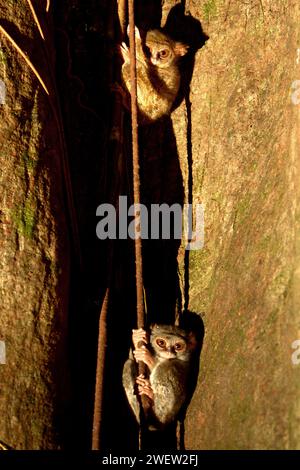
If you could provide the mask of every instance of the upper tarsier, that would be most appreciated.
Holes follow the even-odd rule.
[[[139,423],[139,402],[137,395],[147,395],[151,401],[151,412],[146,426],[151,430],[163,429],[167,425],[175,421],[183,407],[186,403],[189,395],[189,382],[194,363],[194,354],[197,349],[197,342],[194,334],[172,325],[155,325],[150,330],[150,336],[144,329],[133,330],[132,340],[134,348],[124,366],[123,371],[123,385],[130,405]],[[142,375],[138,375],[137,368],[137,361],[142,361],[148,366],[150,375],[148,380]]]
[[[140,116],[140,123],[144,124],[153,122],[170,113],[180,87],[180,74],[178,66],[178,60],[188,52],[188,46],[182,43],[174,41],[167,35],[159,30],[151,30],[147,32],[144,48],[138,28],[135,28],[136,44],[137,74],[137,99]],[[122,77],[126,88],[130,93],[130,63],[129,50],[126,44],[122,42],[121,51],[124,61],[122,68]]]

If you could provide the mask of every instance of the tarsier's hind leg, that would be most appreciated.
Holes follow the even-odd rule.
[[[139,422],[139,418],[140,410],[139,403],[137,397],[135,393],[137,372],[135,360],[129,359],[124,363],[123,374],[123,384],[126,394],[129,403],[132,410],[133,411],[137,421]]]

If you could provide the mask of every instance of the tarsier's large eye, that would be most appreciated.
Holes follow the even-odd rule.
[[[168,57],[169,53],[168,49],[164,49],[160,51],[160,57],[163,58],[163,59]]]
[[[159,338],[157,339],[156,340],[156,344],[161,348],[165,348],[166,346],[166,341],[164,339],[160,338]]]
[[[183,351],[185,348],[185,343],[181,342],[176,342],[178,343],[175,343],[174,347],[175,351]]]

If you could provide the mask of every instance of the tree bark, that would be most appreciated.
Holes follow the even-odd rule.
[[[62,447],[65,424],[65,403],[68,398],[67,343],[67,325],[69,270],[69,240],[67,218],[65,183],[63,173],[64,143],[53,77],[54,57],[53,37],[51,30],[51,10],[46,12],[46,2],[31,2],[39,20],[39,26],[27,1],[13,2],[0,0],[0,42],[0,77],[6,88],[5,102],[0,105],[1,205],[1,253],[0,338],[6,345],[6,363],[0,366],[1,397],[0,402],[0,439],[15,449],[57,449]],[[15,45],[23,51],[40,76],[35,73]]]
[[[300,67],[297,63],[299,4],[293,0],[236,2],[224,1],[200,2],[192,0],[185,2],[187,11],[202,23],[204,30],[210,37],[204,48],[197,53],[189,98],[191,102],[193,201],[205,205],[205,248],[189,253],[189,309],[202,313],[206,329],[198,386],[187,415],[185,439],[187,448],[193,449],[300,449],[299,421],[299,367],[291,363],[292,343],[299,338],[299,291],[299,107],[291,103],[291,85],[300,75]],[[172,115],[186,189],[189,184],[189,168],[186,147],[187,133],[181,124],[187,114],[185,103]],[[179,259],[184,270],[183,251]],[[165,5],[172,6],[174,2],[164,1]]]

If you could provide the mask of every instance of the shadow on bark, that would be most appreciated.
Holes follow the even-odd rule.
[[[111,113],[113,98],[109,90],[110,83],[119,78],[121,64],[113,69],[111,65],[115,60],[115,52],[120,36],[116,2],[95,2],[91,0],[82,4],[80,0],[73,0],[71,6],[57,6],[58,73],[61,96],[64,106],[64,116],[75,194],[79,215],[81,241],[83,248],[83,272],[73,271],[73,282],[70,311],[70,356],[73,380],[73,400],[70,413],[70,439],[66,447],[90,448],[92,423],[97,344],[98,318],[102,300],[107,284],[107,243],[95,239],[95,212],[98,205],[105,202],[115,203],[119,195],[128,195],[128,206],[132,203],[132,185],[130,131],[130,115],[124,115],[124,142],[117,158],[112,158],[116,151],[109,136],[114,118]],[[122,369],[130,348],[131,332],[136,323],[136,310],[134,248],[132,240],[115,240],[108,319],[108,342],[104,391],[104,401],[105,405],[102,448],[113,450],[138,450],[138,429],[129,409],[122,386]],[[142,201],[149,209],[151,204],[184,204],[184,189],[175,137],[171,117],[166,117],[153,124],[140,127],[139,136],[141,169]],[[147,322],[174,323],[177,308],[181,309],[181,296],[178,277],[177,255],[181,240],[145,240],[143,245],[144,277],[148,313]],[[189,53],[182,63],[182,87],[174,108],[185,98],[187,106],[188,126],[189,202],[192,202],[192,169],[191,112],[189,97],[189,85],[192,77],[195,53],[205,42],[207,38],[203,33],[200,22],[185,14],[183,7],[177,5],[171,10],[164,29],[174,38],[190,45]],[[160,0],[136,3],[136,22],[138,27],[145,29],[159,27],[162,13]],[[175,425],[163,433],[149,436],[147,447],[152,450],[177,448]],[[186,297],[188,294],[188,275],[186,274]],[[195,366],[195,377],[198,372],[199,360]],[[191,381],[191,390],[195,381],[194,377]],[[87,24],[92,26],[86,31]]]

